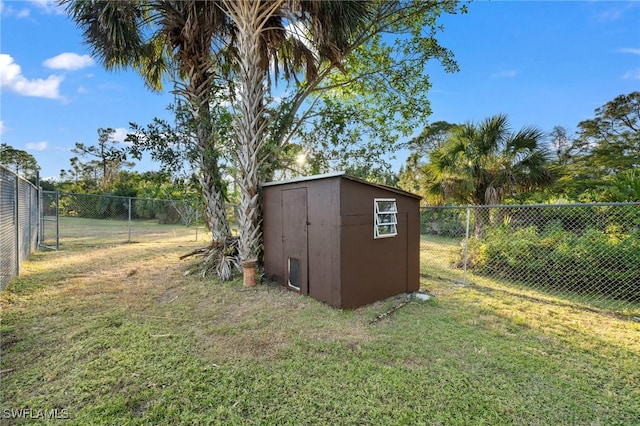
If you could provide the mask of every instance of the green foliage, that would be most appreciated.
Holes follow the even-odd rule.
[[[495,227],[487,230],[483,239],[470,239],[469,256],[474,272],[507,278],[557,290],[574,292],[578,294],[601,294],[616,298],[634,301],[640,300],[637,284],[640,280],[640,232],[637,227],[633,232],[626,232],[621,226],[614,224],[604,226],[605,230],[592,227],[578,230],[567,228],[567,222],[557,220],[538,226],[534,225],[515,229],[508,225]]]
[[[425,200],[434,201],[432,196],[427,189],[435,179],[434,175],[428,166],[429,154],[433,151],[442,148],[453,132],[453,130],[460,126],[443,121],[439,121],[426,126],[419,135],[401,146],[401,148],[406,148],[412,151],[406,162],[406,163],[401,169],[398,178],[398,184],[400,188],[421,195]]]
[[[301,110],[299,129],[293,139],[303,147],[308,156],[313,172],[325,172],[333,170],[368,170],[373,180],[384,180],[391,166],[382,159],[396,151],[399,138],[411,135],[420,124],[426,121],[431,112],[428,94],[431,86],[427,66],[434,60],[440,61],[447,73],[459,70],[451,51],[440,45],[436,37],[443,28],[436,24],[438,16],[443,13],[457,13],[457,2],[442,2],[435,4],[417,1],[401,2],[375,2],[375,16],[370,27],[356,34],[356,41],[349,50],[341,66],[328,72],[322,81],[311,81],[307,102]]]
[[[5,143],[0,143],[0,164],[8,168],[17,174],[26,176],[28,178],[34,177],[41,167],[38,165],[36,160],[32,155],[25,151],[16,149]]]
[[[426,209],[421,209],[421,216],[420,220],[421,226],[421,234],[426,234],[449,237],[457,237],[464,236],[466,232],[466,228],[465,224],[466,218],[466,210],[462,209]]]
[[[588,158],[596,172],[603,176],[614,174],[627,169],[640,167],[640,92],[633,92],[627,95],[621,95],[601,107],[597,108],[593,119],[583,121],[578,124],[578,138],[585,145],[592,147]]]
[[[620,172],[613,176],[609,176],[604,178],[595,189],[588,189],[581,195],[581,199],[585,201],[608,202],[629,202],[640,201],[640,169],[628,169]]]
[[[525,127],[515,133],[510,130],[506,115],[497,115],[486,119],[477,125],[469,123],[454,129],[449,140],[441,147],[430,152],[429,170],[434,178],[429,187],[429,191],[435,199],[455,201],[465,204],[482,205],[500,204],[505,197],[513,194],[530,192],[535,189],[549,185],[553,180],[548,164],[548,152],[541,147],[543,132],[533,127]]]
[[[491,145],[484,142],[507,137],[505,133],[494,127],[492,131],[488,125],[495,117],[477,125],[455,126],[445,122],[438,122],[426,127],[421,134],[403,146],[412,151],[398,178],[402,188],[422,195],[431,204],[449,203],[474,204],[486,204],[486,195],[493,195],[496,200],[521,204],[547,202],[551,199],[561,198],[569,202],[626,202],[640,200],[640,187],[637,169],[640,170],[640,92],[633,92],[626,95],[621,95],[595,110],[595,118],[580,122],[575,137],[566,129],[557,125],[548,135],[549,151],[541,155],[535,151],[545,151],[542,144],[543,134],[537,131],[535,148],[524,143],[521,148],[531,149],[526,171],[514,162],[510,166],[507,156],[492,151]],[[514,149],[510,155],[515,160],[525,152]],[[534,135],[531,128],[521,130],[519,136]],[[484,126],[487,138],[478,136]],[[499,184],[510,179],[510,188]],[[509,146],[505,139],[495,146]],[[458,146],[454,145],[453,139],[458,139]],[[464,140],[473,141],[465,145]]]
[[[477,124],[456,125],[444,122],[438,122],[424,129],[420,135],[405,145],[413,151],[398,180],[402,188],[421,194],[431,204],[457,203],[479,205],[498,204],[507,199],[528,194],[547,186],[553,181],[553,174],[550,166],[548,153],[542,146],[543,132],[533,127],[525,127],[516,132],[511,132],[506,115],[498,115],[487,119]]]
[[[552,194],[583,202],[600,201],[633,201],[639,199],[640,193],[636,187],[637,178],[632,171],[640,169],[640,92],[633,92],[626,95],[621,95],[595,110],[595,118],[579,122],[576,136],[572,138],[565,129],[556,127],[551,135],[551,143],[557,154],[554,163],[554,169],[560,177],[552,189]]]
[[[131,144],[126,151],[134,157],[139,160],[145,152],[150,154],[151,158],[160,164],[161,172],[168,174],[174,179],[189,179],[193,176],[203,172],[202,155],[198,131],[203,129],[207,134],[209,144],[207,148],[211,157],[220,160],[220,174],[226,171],[225,166],[231,159],[230,151],[234,145],[228,142],[233,139],[231,123],[232,115],[230,110],[221,106],[221,100],[217,99],[209,108],[209,113],[196,124],[191,110],[179,102],[178,105],[170,105],[166,108],[174,115],[174,122],[156,118],[149,124],[142,126],[135,123],[129,123],[131,131],[124,140]],[[219,182],[224,187],[225,182]]]
[[[132,168],[134,163],[127,161],[125,151],[116,147],[118,142],[114,140],[115,129],[109,128],[99,128],[97,145],[87,145],[77,142],[71,151],[83,158],[89,158],[91,161],[83,162],[77,157],[70,158],[71,168],[67,170],[61,170],[61,178],[71,183],[69,190],[85,192],[100,192],[104,193],[110,191],[114,183],[118,178],[121,171],[126,168]]]
[[[59,215],[64,216],[103,219],[127,219],[128,215],[128,198],[120,197],[113,198],[113,197],[88,194],[79,194],[69,193],[59,199]]]
[[[49,178],[51,179],[47,179],[41,180],[39,181],[40,187],[45,191],[55,191],[56,187],[54,178]],[[36,179],[31,177],[30,182],[35,185],[36,183]]]

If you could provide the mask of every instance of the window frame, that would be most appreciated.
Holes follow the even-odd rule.
[[[395,198],[374,198],[374,239],[391,238],[397,236],[398,232],[397,231],[397,202]],[[383,210],[380,208],[382,203],[392,203],[392,208]]]

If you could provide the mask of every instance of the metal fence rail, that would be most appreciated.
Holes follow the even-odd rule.
[[[4,167],[0,165],[0,290],[4,289],[9,280],[19,274],[21,264],[37,248],[38,240],[38,224],[39,198],[38,189],[29,182]]]
[[[506,291],[535,292],[535,298],[552,297],[601,309],[611,310],[637,316],[640,312],[640,203],[601,203],[595,204],[443,207],[422,207],[421,214],[422,275],[457,283],[484,286]]]

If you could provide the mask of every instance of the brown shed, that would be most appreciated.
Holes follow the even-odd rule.
[[[273,276],[280,284],[338,308],[353,308],[371,303],[400,293],[417,291],[419,287],[419,196],[391,187],[370,183],[343,173],[333,173],[286,181],[263,184],[264,218],[263,224],[264,242],[264,273]]]

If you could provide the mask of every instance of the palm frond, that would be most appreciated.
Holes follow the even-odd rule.
[[[145,9],[138,2],[108,1],[80,1],[64,0],[59,3],[66,6],[66,11],[81,29],[86,43],[91,47],[93,55],[109,70],[128,67],[137,62],[143,53],[145,43],[144,26]]]

